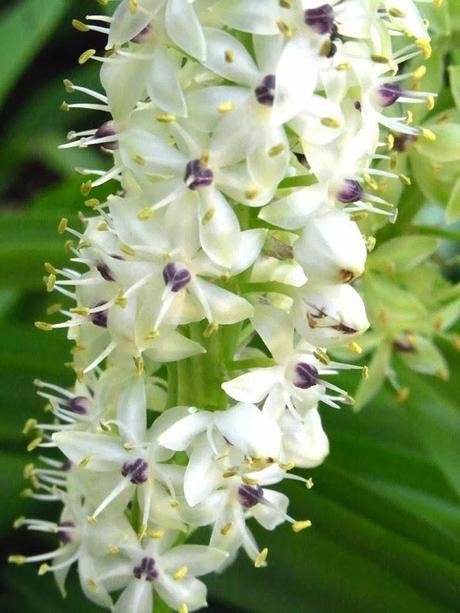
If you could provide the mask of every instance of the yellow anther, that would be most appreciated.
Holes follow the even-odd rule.
[[[279,0],[279,6],[283,8],[288,8],[288,9],[293,7],[293,0]]]
[[[70,110],[69,107],[68,103],[65,101],[63,101],[60,106],[60,109],[65,112],[68,112]]]
[[[433,5],[434,3],[435,8],[440,8],[442,6],[443,2],[443,0],[433,0]]]
[[[435,100],[434,96],[428,96],[426,102],[426,106],[429,111],[433,110],[435,105]]]
[[[321,120],[321,124],[326,127],[338,129],[342,125],[340,121],[336,119],[329,117],[323,117]]]
[[[234,110],[235,106],[233,102],[229,101],[225,102],[218,105],[218,112],[223,114],[231,111]]]
[[[87,455],[83,457],[78,464],[78,465],[80,468],[84,468],[88,466],[91,461],[91,455]]]
[[[204,338],[208,338],[214,334],[218,330],[219,326],[220,325],[215,322],[211,322],[203,333]]]
[[[406,16],[406,14],[402,11],[396,7],[392,7],[389,9],[389,13],[392,17],[399,18],[405,18]]]
[[[413,122],[413,112],[409,110],[406,111],[405,123],[409,125],[411,125]]]
[[[180,567],[173,575],[174,580],[179,581],[181,580],[187,575],[188,571],[188,567],[184,565]]]
[[[90,309],[88,307],[84,307],[82,306],[80,307],[74,307],[70,309],[70,312],[80,315],[84,317],[88,317],[91,313]]]
[[[122,308],[124,308],[127,306],[128,302],[127,300],[124,296],[122,292],[120,292],[115,302],[116,305]]]
[[[264,548],[257,556],[254,562],[255,569],[256,568],[260,568],[266,566],[266,562],[268,555],[268,548]]]
[[[324,365],[326,365],[326,366],[330,364],[330,359],[326,353],[322,350],[318,348],[316,348],[314,352],[314,356]]]
[[[408,398],[410,394],[410,389],[407,387],[403,387],[398,390],[396,397],[397,401],[401,403],[405,402]]]
[[[96,54],[96,50],[94,49],[88,49],[79,56],[78,61],[79,64],[82,65],[84,64]]]
[[[228,63],[233,63],[234,59],[234,54],[233,50],[229,49],[227,49],[224,54],[225,61]]]
[[[22,565],[26,563],[27,559],[25,556],[18,554],[16,555],[10,555],[8,558],[8,562],[17,565]]]
[[[248,200],[254,200],[259,195],[260,191],[256,188],[251,188],[246,191],[244,195]]]
[[[178,609],[178,613],[189,613],[189,609],[186,603],[182,603],[179,607]]]
[[[121,245],[120,250],[127,255],[131,256],[135,256],[136,255],[136,251],[133,248],[126,244],[122,244],[124,245]]]
[[[392,62],[391,61],[388,57],[380,55],[375,54],[371,56],[371,60],[376,63],[381,64],[389,64]]]
[[[17,529],[23,526],[25,521],[25,517],[24,516],[20,516],[13,522],[13,526],[16,530]]]
[[[36,328],[42,331],[52,331],[53,329],[53,325],[46,322],[40,321],[35,321],[34,324]]]
[[[146,159],[139,154],[137,154],[133,156],[133,161],[139,165],[144,166],[146,163]]]
[[[146,221],[150,219],[153,215],[153,211],[150,207],[146,207],[139,212],[137,216],[140,221]]]
[[[62,218],[59,223],[58,228],[58,232],[59,234],[63,234],[66,230],[68,226],[68,219],[66,218]]]
[[[298,533],[310,527],[311,527],[312,523],[309,519],[304,521],[297,521],[292,524],[292,530],[296,533]]]
[[[97,524],[97,519],[93,516],[89,516],[87,517],[87,521],[90,525],[94,525],[93,526]]]
[[[343,62],[335,66],[335,69],[338,71],[346,71],[351,69],[351,64],[347,62]]]
[[[407,176],[403,174],[400,174],[398,177],[400,181],[403,185],[410,186],[411,184],[411,179]]]
[[[90,180],[87,181],[81,184],[80,189],[81,194],[85,197],[88,196],[92,189],[92,181]]]
[[[386,143],[387,141],[387,149],[388,151],[392,151],[394,147],[395,140],[394,135],[390,133],[390,134],[387,135]]]
[[[159,539],[163,537],[165,533],[161,530],[149,530],[147,533],[147,535],[151,538],[155,539]]]
[[[171,123],[175,122],[177,118],[174,114],[166,113],[164,114],[158,115],[156,118],[157,121],[161,123]]]
[[[37,423],[38,423],[36,419],[30,418],[25,422],[25,423],[24,427],[22,431],[23,434],[27,434],[36,429]]]
[[[108,231],[109,227],[108,223],[106,221],[102,221],[104,222],[99,223],[97,227],[97,230],[102,232],[103,231]]]
[[[27,446],[26,448],[28,452],[30,452],[36,449],[42,442],[42,437],[37,437],[31,441]]]
[[[135,366],[136,370],[136,372],[138,375],[142,375],[144,371],[144,362],[142,356],[136,356],[134,359]]]
[[[110,555],[117,555],[120,551],[119,547],[115,546],[117,545],[110,544],[108,548],[108,551]]]
[[[208,209],[204,216],[203,216],[201,221],[203,225],[205,225],[209,223],[214,217],[216,212],[215,208],[212,207]]]
[[[351,352],[357,355],[361,355],[363,351],[362,347],[355,341],[354,341],[349,344],[349,348]]]
[[[426,66],[422,65],[420,66],[412,72],[412,78],[415,80],[419,80],[423,78],[425,76],[426,72],[427,71]]]
[[[285,149],[285,145],[282,143],[280,143],[270,148],[268,152],[269,157],[275,157],[282,153]]]
[[[158,329],[152,329],[144,336],[145,340],[153,340],[160,336],[160,333]]]
[[[242,478],[243,483],[250,486],[257,485],[258,483],[258,481],[256,479],[250,478],[245,475],[243,475]]]
[[[42,576],[48,572],[49,572],[50,568],[48,564],[44,563],[42,564],[41,564],[38,571],[38,575],[41,576]]]
[[[29,479],[34,476],[34,465],[33,463],[29,463],[24,467],[23,474],[24,479]]]
[[[230,471],[225,471],[223,474],[223,478],[227,479],[235,476],[239,473],[238,472],[233,470],[228,470]]]
[[[228,535],[231,530],[233,526],[233,524],[234,523],[230,522],[226,524],[221,528],[220,533],[224,536]]]
[[[26,488],[20,492],[20,497],[23,498],[29,498],[33,496],[33,490],[29,488]]]
[[[72,93],[74,90],[74,85],[71,80],[67,79],[63,79],[63,84],[67,93]]]
[[[135,14],[137,12],[138,8],[138,4],[139,4],[138,0],[129,0],[128,5],[129,11],[133,14]]]
[[[431,130],[427,128],[421,128],[421,133],[423,137],[427,140],[432,142],[436,141],[437,138],[435,133]]]
[[[169,502],[171,508],[178,508],[179,506],[179,502],[176,500],[171,500],[170,503]]]
[[[293,32],[291,28],[285,21],[281,20],[279,20],[276,24],[279,30],[284,36],[288,38],[292,38],[293,34]]]
[[[417,46],[422,50],[424,58],[427,59],[431,58],[432,52],[432,48],[428,39],[417,39],[415,42],[416,46]]]
[[[362,376],[364,380],[367,380],[369,377],[369,369],[367,365],[363,367],[362,372]]]
[[[295,464],[293,463],[288,463],[284,464],[281,464],[279,465],[281,469],[287,472],[295,468]]]
[[[436,376],[442,380],[444,381],[448,381],[450,377],[449,374],[449,372],[445,369],[444,369],[441,368],[436,371]]]
[[[308,478],[305,483],[307,489],[309,489],[313,488],[314,484],[313,480],[312,478]]]
[[[88,25],[79,20],[75,19],[73,19],[71,23],[72,23],[73,28],[81,32],[86,32],[90,31],[90,29]]]
[[[100,206],[100,201],[96,198],[89,198],[91,199],[87,199],[84,203],[87,207],[91,208],[95,208],[99,206]]]

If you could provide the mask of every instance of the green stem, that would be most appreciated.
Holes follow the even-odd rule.
[[[269,292],[278,293],[293,297],[297,294],[297,288],[291,285],[285,284],[280,282],[272,281],[268,281],[270,282],[254,283],[250,282],[241,284],[241,288],[243,293],[256,292],[260,292],[265,293]]]
[[[260,358],[255,358],[235,361],[228,365],[229,370],[244,370],[252,368],[263,368],[270,367],[276,365],[275,359],[267,358],[262,357]]]
[[[228,379],[226,364],[226,357],[229,342],[234,342],[233,337],[237,337],[238,333],[237,326],[232,326],[230,338],[227,330],[219,329],[208,336],[206,332],[207,327],[206,323],[201,322],[188,325],[187,330],[190,339],[200,343],[207,352],[184,360],[177,363],[177,401],[178,405],[193,406],[212,411],[226,409],[228,399],[221,387],[222,383]]]

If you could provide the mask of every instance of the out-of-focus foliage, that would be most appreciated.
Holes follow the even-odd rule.
[[[379,220],[363,220],[363,232],[376,236],[377,246],[369,259],[369,270],[361,283],[374,327],[363,340],[364,358],[370,361],[369,378],[361,383],[351,375],[347,384],[357,386],[357,407],[366,407],[359,415],[345,408],[338,414],[322,413],[331,439],[332,454],[323,467],[310,472],[316,485],[307,495],[296,484],[291,487],[292,515],[312,518],[313,528],[296,536],[286,527],[263,537],[270,550],[270,567],[256,571],[243,559],[223,576],[210,580],[212,611],[260,613],[301,612],[439,613],[460,610],[460,416],[456,325],[460,308],[458,256],[460,196],[460,1],[452,0],[437,11],[428,8],[434,32],[433,53],[419,87],[439,94],[435,110],[418,109],[414,117],[438,136],[435,142],[398,143],[387,163],[413,178],[412,186],[378,185],[381,195],[400,206],[397,224],[382,226]],[[70,18],[100,9],[94,0],[16,0],[0,4],[0,102],[2,114],[0,156],[0,369],[2,506],[0,512],[0,535],[3,553],[40,551],[49,546],[24,532],[13,533],[11,526],[16,516],[43,514],[31,500],[20,498],[23,465],[29,460],[20,428],[28,416],[39,414],[41,404],[34,394],[32,382],[35,376],[69,384],[72,376],[62,365],[68,358],[64,335],[39,333],[32,325],[51,304],[43,288],[43,262],[50,261],[57,266],[66,261],[64,240],[55,230],[62,215],[75,220],[84,203],[74,166],[92,166],[98,153],[87,150],[60,153],[55,147],[70,129],[93,127],[94,119],[83,111],[64,113],[58,109],[65,94],[61,78],[68,77],[77,83],[96,85],[98,65],[77,66],[76,58],[92,44],[92,35],[72,32]],[[11,568],[1,567],[0,609],[6,613],[96,610],[81,596],[75,579],[63,603],[49,576],[38,578],[33,568]]]

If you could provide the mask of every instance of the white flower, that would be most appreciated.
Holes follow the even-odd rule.
[[[294,302],[293,311],[293,319],[296,329],[303,338],[314,346],[323,346],[328,347],[352,341],[358,335],[363,333],[370,325],[367,318],[364,305],[358,293],[348,284],[332,285],[315,285],[307,283],[305,287],[299,290]]]
[[[349,282],[363,274],[367,253],[366,244],[356,223],[350,220],[349,216],[345,213],[337,211],[332,211],[323,215],[317,215],[310,218],[301,235],[294,245],[294,256],[301,265],[307,277],[310,282],[332,283]]]
[[[178,533],[171,532],[160,538],[147,538],[141,543],[117,543],[119,554],[106,561],[99,569],[98,582],[106,586],[109,591],[123,589],[113,609],[114,613],[151,613],[154,605],[153,598],[154,593],[158,594],[164,602],[175,610],[196,610],[206,606],[206,587],[197,577],[217,570],[227,558],[227,553],[216,548],[200,545],[173,545]]]
[[[275,365],[262,368],[254,368],[241,375],[222,384],[224,391],[235,400],[242,402],[250,402],[255,404],[265,401],[263,411],[278,420],[284,415],[286,406],[298,420],[321,401],[337,408],[337,402],[347,400],[345,392],[331,383],[323,379],[324,375],[336,374],[337,369],[354,367],[332,362],[326,367],[314,356],[314,348],[303,341],[294,345],[294,333],[289,315],[281,310],[273,307],[258,305],[254,320],[254,327],[270,351]],[[340,396],[332,396],[326,393],[328,388],[338,392]]]

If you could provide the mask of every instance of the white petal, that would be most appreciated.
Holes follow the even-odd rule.
[[[304,110],[308,109],[308,102],[316,86],[318,77],[318,61],[306,38],[301,36],[295,36],[286,46],[281,56],[276,73],[276,88],[274,108],[274,121],[279,125],[288,121]]]
[[[286,495],[276,491],[265,489],[264,492],[264,497],[270,504],[270,506],[259,503],[253,508],[251,513],[258,523],[268,530],[272,530],[285,521],[286,521],[286,514],[289,503],[289,499]]]
[[[149,67],[148,62],[133,59],[119,58],[115,58],[109,63],[104,63],[101,70],[100,76],[103,87],[107,94],[108,100],[112,115],[115,121],[121,125],[125,122],[127,118],[139,100],[143,97],[145,89],[145,84]],[[119,87],[121,82],[124,87]]]
[[[291,194],[272,203],[262,209],[259,215],[260,218],[272,224],[282,228],[292,230],[302,227],[306,224],[308,217],[321,207],[326,201],[326,191],[323,184],[318,183],[313,185],[296,189]]]
[[[127,458],[127,453],[123,448],[121,440],[114,436],[87,432],[73,431],[56,432],[52,437],[57,446],[73,463],[78,464],[84,459],[90,457],[88,469],[94,471],[105,471],[112,470],[119,466]]]
[[[164,572],[155,583],[155,588],[162,600],[176,611],[183,604],[187,604],[189,611],[194,611],[207,605],[206,598],[207,589],[204,583],[199,580],[192,577],[186,577],[180,581],[175,580]]]
[[[279,454],[281,441],[281,435],[277,423],[265,415],[253,404],[244,404],[240,403],[229,409],[215,414],[215,422],[218,429],[227,440],[245,454],[252,457],[277,458]]]
[[[180,65],[175,57],[163,47],[159,47],[155,51],[148,77],[147,84],[147,90],[150,97],[160,108],[169,113],[182,117],[186,116],[187,112],[185,100],[178,77]]]
[[[215,455],[208,441],[205,433],[197,438],[193,445],[185,475],[184,484],[184,493],[188,504],[193,507],[202,502],[216,489],[221,480],[221,473],[215,459]]]
[[[266,305],[257,305],[255,310],[254,325],[257,332],[276,360],[281,363],[288,359],[293,351],[293,326],[290,318],[288,314],[280,309]]]
[[[186,161],[183,155],[176,149],[157,136],[144,130],[137,129],[133,129],[120,134],[120,152],[123,163],[135,172],[149,174],[160,177],[165,177],[178,175],[183,176]]]
[[[186,96],[186,102],[189,113],[188,121],[195,128],[207,132],[212,131],[224,114],[237,112],[240,105],[247,97],[248,93],[246,88],[234,86],[211,86],[199,88],[193,91]],[[225,111],[221,109],[232,109]]]
[[[222,194],[216,189],[208,188],[200,191],[200,238],[202,247],[208,256],[218,264],[225,267],[231,267],[233,261],[237,255],[236,250],[239,243],[240,233],[240,228],[237,216]]]
[[[283,431],[283,461],[295,463],[297,467],[307,468],[311,468],[321,464],[329,453],[329,442],[326,435],[323,430],[319,414],[316,409],[310,409],[301,423],[290,414],[286,413],[281,422],[281,426]]]
[[[162,556],[161,565],[166,572],[175,571],[183,565],[187,567],[191,575],[196,576],[204,575],[213,572],[221,566],[228,556],[227,553],[213,547],[201,545],[181,545],[174,548]]]
[[[187,338],[175,331],[165,334],[160,332],[160,336],[155,339],[152,346],[144,353],[153,360],[159,362],[172,362],[203,353],[205,353],[205,349],[197,343]]]
[[[130,381],[122,391],[119,397],[117,409],[117,417],[123,424],[129,434],[130,442],[142,442],[145,436],[146,422],[146,406],[145,385],[142,377],[137,376]]]
[[[113,610],[113,613],[152,613],[153,601],[153,588],[152,583],[141,579],[133,579],[124,590],[118,600]]]
[[[181,419],[169,428],[158,437],[158,443],[168,449],[172,449],[176,451],[182,451],[186,450],[197,435],[205,431],[212,420],[212,414],[205,411],[197,411]]]
[[[143,30],[150,22],[155,14],[161,7],[163,3],[156,0],[142,0],[142,10],[139,10],[134,13],[130,10],[129,5],[127,0],[119,4],[113,15],[107,47],[110,48],[116,45],[122,45],[133,38]]]
[[[236,400],[241,402],[258,403],[263,400],[277,383],[280,375],[282,372],[279,367],[273,367],[269,368],[262,368],[254,369],[221,385],[227,395]]]
[[[168,0],[166,11],[166,28],[169,35],[174,42],[181,48],[194,57],[201,61],[205,60],[206,54],[206,43],[201,25],[196,15],[191,3],[187,0]]]
[[[345,213],[341,211],[331,211],[324,215],[316,215],[311,217],[300,238],[294,244],[294,255],[297,261],[301,264],[308,279],[313,282],[330,283],[336,283],[347,282],[363,274],[367,253],[366,245],[358,225]]]
[[[245,299],[218,286],[201,279],[196,279],[195,283],[207,302],[214,321],[219,324],[233,324],[252,317],[253,313],[253,306]]]
[[[281,14],[279,0],[220,0],[210,8],[211,12],[221,19],[225,24],[230,26],[235,29],[256,34],[269,35],[279,34],[279,30],[277,23]]]
[[[207,46],[207,57],[204,63],[209,69],[228,80],[233,82],[251,87],[256,84],[260,76],[258,69],[245,47],[234,37],[224,31],[211,28],[205,28],[205,35]]]

